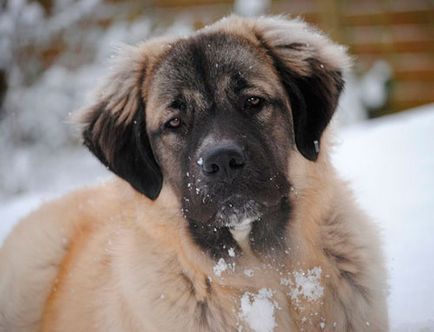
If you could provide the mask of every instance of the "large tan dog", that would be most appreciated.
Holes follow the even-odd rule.
[[[388,330],[385,271],[379,248],[378,232],[357,207],[346,185],[338,179],[329,159],[327,126],[334,112],[343,85],[342,72],[350,65],[345,50],[301,21],[273,17],[253,19],[229,17],[186,38],[153,40],[124,50],[93,104],[82,112],[83,134],[85,145],[120,178],[103,185],[75,192],[40,208],[20,223],[6,241],[0,253],[0,330],[5,331],[312,331],[384,331]]]

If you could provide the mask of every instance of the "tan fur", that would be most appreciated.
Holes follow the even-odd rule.
[[[335,69],[348,69],[351,65],[351,59],[347,56],[345,48],[332,42],[320,32],[310,26],[300,19],[296,19],[288,20],[283,17],[262,17],[258,19],[248,19],[235,16],[230,16],[204,29],[203,32],[216,31],[224,31],[241,34],[255,44],[258,44],[258,37],[266,41],[272,48],[295,43],[300,44],[302,49],[293,50],[292,52],[285,55],[285,51],[280,52],[286,62],[292,63],[292,67],[299,73],[303,75],[307,75],[311,72],[306,60],[307,58],[314,57]]]
[[[288,173],[295,190],[291,195],[294,208],[286,235],[291,246],[288,251],[270,260],[257,256],[247,249],[238,257],[234,257],[235,267],[217,276],[213,270],[215,263],[193,243],[181,214],[178,198],[166,182],[157,200],[152,201],[134,190],[124,180],[117,179],[102,185],[77,191],[45,205],[20,222],[5,242],[0,252],[0,331],[249,331],[249,325],[240,315],[240,298],[246,292],[256,293],[263,288],[271,289],[279,309],[275,310],[276,331],[319,331],[324,327],[326,331],[387,331],[386,278],[377,230],[357,207],[345,183],[338,179],[329,159],[329,133],[325,132],[322,139],[322,149],[317,162],[308,161],[296,150],[288,154]],[[205,30],[225,30],[242,35],[258,44],[254,31],[264,37],[270,44],[289,43],[285,38],[310,44],[309,48],[326,66],[340,68],[348,66],[348,60],[344,53],[324,42],[321,34],[303,33],[307,27],[301,22],[266,17],[260,21],[231,17]],[[288,287],[282,283],[282,277],[297,271],[305,272],[319,266],[322,271],[320,281],[325,293],[318,301],[301,297],[294,301],[288,294]],[[136,102],[124,96],[138,93],[138,69],[159,60],[140,47],[132,50],[133,65],[126,58],[120,69],[130,63],[129,85],[120,87],[111,85],[105,92],[118,97],[109,99],[116,104]],[[286,24],[293,25],[299,33],[289,36],[276,28]],[[301,73],[308,74],[308,69],[301,58],[295,65]],[[132,121],[129,112],[117,118],[122,122]],[[243,272],[247,269],[255,271],[250,277]],[[120,113],[116,105],[110,110]],[[159,49],[154,54],[161,54],[165,50]]]

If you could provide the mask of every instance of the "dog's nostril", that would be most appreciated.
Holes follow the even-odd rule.
[[[216,164],[211,164],[210,171],[208,172],[213,173],[217,173],[219,170],[219,166]]]
[[[203,171],[208,174],[213,174],[219,172],[220,168],[218,164],[215,162],[211,161],[207,158],[205,158],[205,160],[201,166]]]
[[[201,164],[203,172],[207,175],[217,176],[220,178],[234,178],[238,173],[240,169],[244,166],[245,162],[245,157],[243,152],[240,147],[234,144],[226,145],[214,147],[205,152],[202,159],[203,163]]]

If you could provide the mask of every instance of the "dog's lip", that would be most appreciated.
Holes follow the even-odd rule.
[[[253,222],[260,220],[265,216],[273,213],[280,209],[282,205],[283,200],[287,199],[287,196],[283,196],[271,202],[259,202],[252,199],[245,199],[247,203],[237,209],[248,209],[247,204],[251,204],[253,208],[253,211],[246,211],[242,217],[238,221],[232,222],[227,220],[223,220],[217,217],[222,209],[233,201],[231,197],[227,199],[221,204],[221,208],[210,218],[208,222],[215,221],[221,221],[221,226],[230,228],[231,229],[236,228],[238,229],[249,228]],[[234,213],[235,217],[239,211],[235,211]],[[237,210],[236,205],[233,209]]]
[[[277,211],[281,208],[283,201],[288,199],[288,195],[282,195],[274,200],[270,201],[258,201],[244,197],[238,193],[227,198],[221,203],[220,202],[219,207],[216,212],[211,215],[208,219],[200,221],[194,218],[189,218],[193,223],[198,224],[209,226],[215,229],[224,228],[243,227],[244,224],[248,228],[253,222],[258,220],[269,214],[271,214]],[[233,203],[235,198],[242,199],[245,201],[254,201],[258,212],[256,217],[252,218],[245,218],[239,223],[234,224],[230,224],[227,222],[218,218],[218,214],[223,206],[228,206]]]

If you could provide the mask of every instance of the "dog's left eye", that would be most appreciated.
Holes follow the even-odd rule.
[[[246,97],[244,104],[244,110],[251,111],[257,111],[261,109],[264,103],[264,99],[260,98],[262,97],[255,96],[251,96],[247,98]]]

